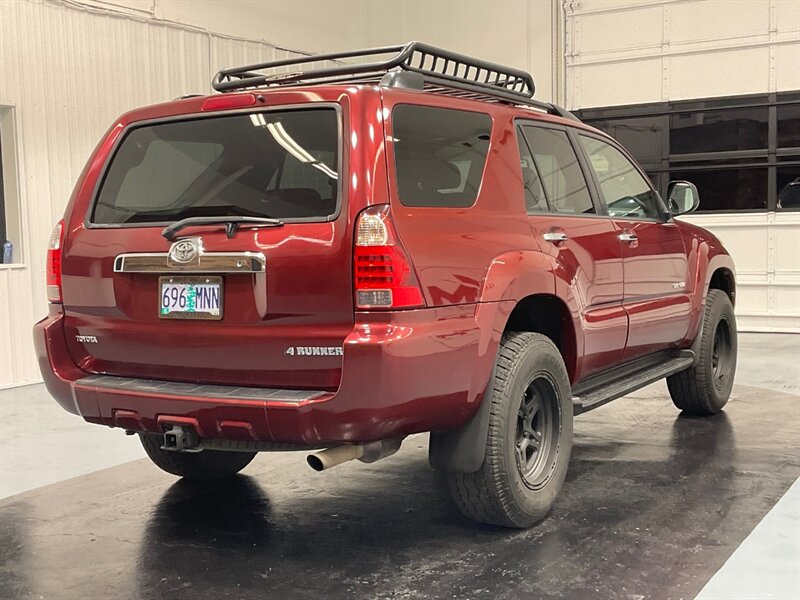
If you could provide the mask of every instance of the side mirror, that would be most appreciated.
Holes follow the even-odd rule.
[[[692,183],[687,181],[671,181],[668,187],[668,203],[670,211],[673,216],[685,214],[695,211],[699,205],[699,193],[696,186]]]

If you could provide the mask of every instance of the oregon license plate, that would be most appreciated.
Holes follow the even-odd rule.
[[[177,319],[207,319],[218,320],[222,318],[222,312],[223,286],[221,277],[198,276],[190,277],[174,277],[167,276],[159,278],[159,317]]]

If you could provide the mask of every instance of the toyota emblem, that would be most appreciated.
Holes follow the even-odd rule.
[[[170,260],[176,263],[189,263],[196,259],[198,255],[198,244],[193,240],[181,240],[173,243],[169,252],[169,256]]]

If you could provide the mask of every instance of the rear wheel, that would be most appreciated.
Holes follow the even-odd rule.
[[[696,364],[685,370],[667,378],[667,384],[672,399],[676,407],[690,414],[709,415],[719,413],[727,402],[731,392],[736,369],[737,355],[737,331],[733,307],[727,294],[720,290],[713,289],[708,292],[706,300],[703,325]]]
[[[520,528],[530,527],[546,516],[562,486],[566,475],[572,443],[572,405],[569,380],[561,355],[551,340],[540,334],[524,332],[507,334],[502,340],[493,381],[489,388],[490,395],[484,400],[492,403],[484,461],[480,469],[473,473],[448,472],[447,476],[452,498],[466,516],[483,523]]]
[[[198,452],[179,452],[162,449],[163,436],[150,433],[138,434],[142,444],[148,456],[155,465],[168,473],[192,480],[217,480],[235,475],[252,461],[256,454],[255,452],[244,452],[205,450]]]

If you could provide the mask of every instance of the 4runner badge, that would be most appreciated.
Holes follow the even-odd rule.
[[[291,356],[343,356],[343,347],[329,346],[291,346],[286,349],[285,354]]]

